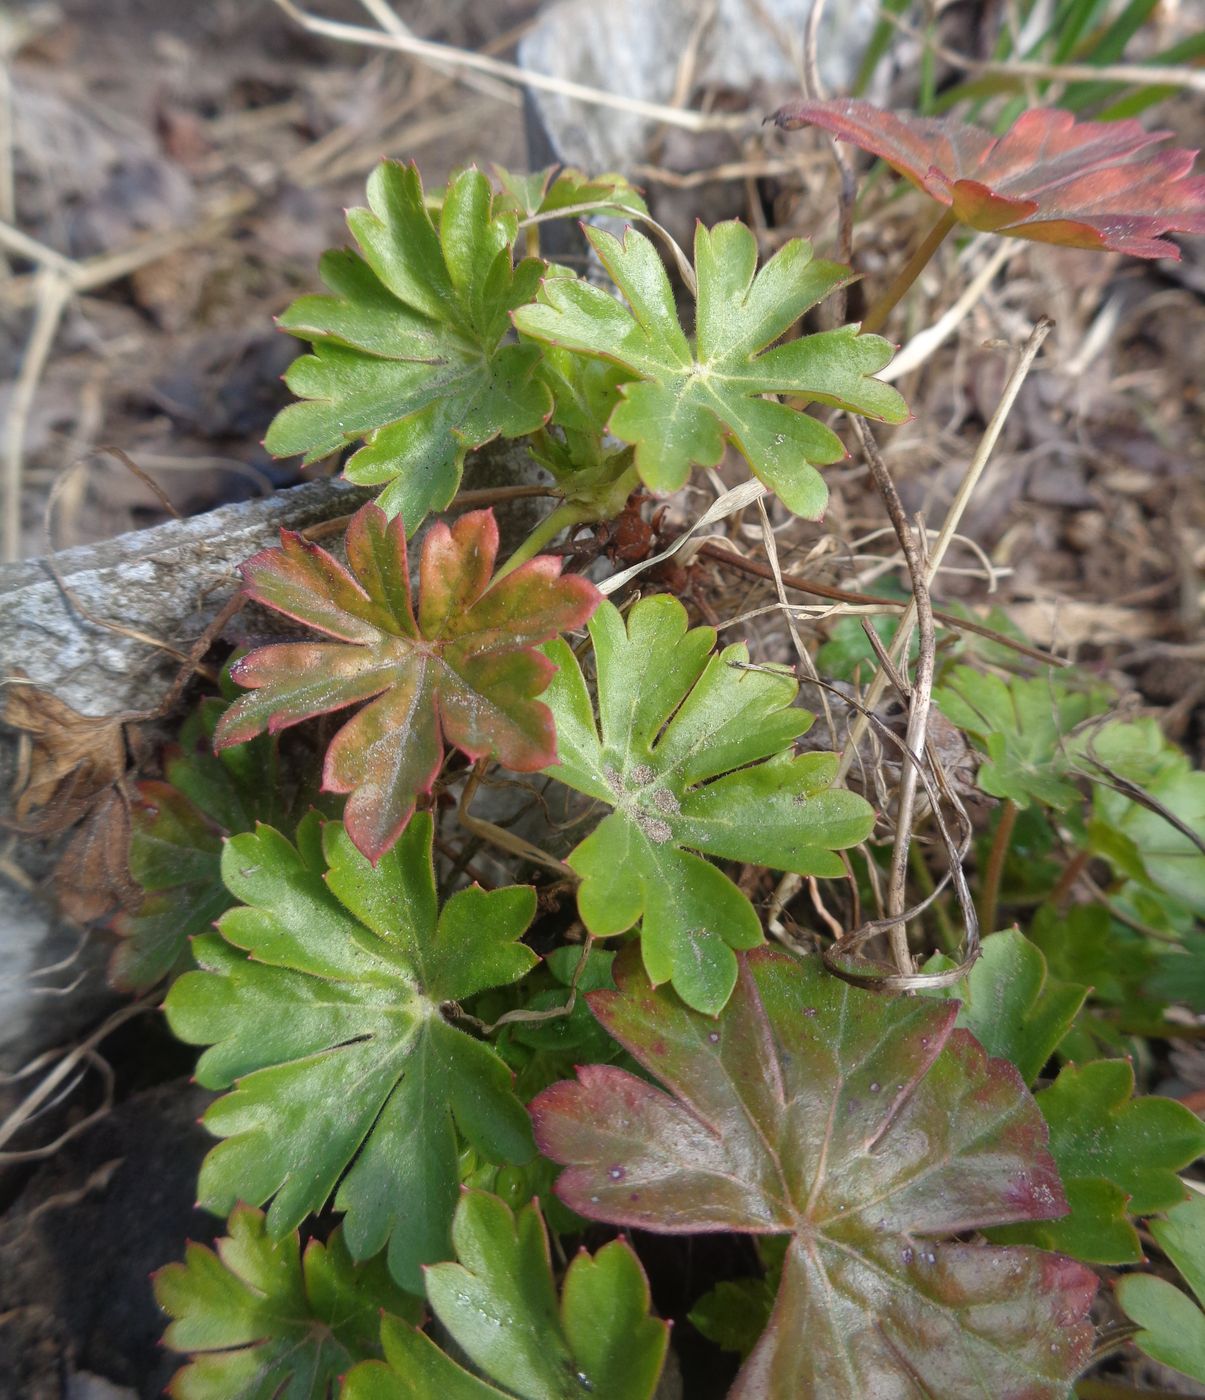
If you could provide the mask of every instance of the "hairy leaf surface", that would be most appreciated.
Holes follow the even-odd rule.
[[[343,1400],[484,1400],[504,1396],[532,1400],[584,1400],[591,1395],[613,1400],[651,1400],[662,1368],[668,1341],[668,1325],[650,1316],[649,1288],[636,1254],[622,1240],[606,1244],[592,1257],[582,1249],[568,1267],[558,1303],[549,1256],[548,1237],[537,1206],[527,1205],[513,1213],[502,1201],[481,1191],[468,1191],[462,1196],[452,1232],[458,1262],[432,1265],[426,1272],[428,1299],[439,1322],[488,1383],[471,1375],[421,1333],[400,1323],[385,1323],[383,1337],[388,1364],[366,1362],[348,1376]]]
[[[472,758],[490,755],[517,771],[537,771],[556,760],[556,739],[551,712],[535,698],[547,687],[554,668],[534,646],[585,622],[600,596],[592,584],[577,576],[560,578],[561,561],[545,555],[531,560],[491,586],[499,533],[491,511],[468,512],[451,525],[434,523],[422,544],[418,614],[412,606],[405,536],[401,520],[390,521],[371,503],[355,514],[347,530],[347,569],[320,547],[289,531],[282,531],[282,548],[265,550],[242,566],[248,594],[258,602],[331,637],[332,643],[280,643],[251,652],[232,667],[233,678],[254,692],[241,698],[220,721],[215,739],[219,749],[361,701],[371,701],[337,732],[327,752],[322,783],[328,791],[348,793],[345,824],[357,848],[375,860],[388,850],[410,819],[418,793],[429,791],[443,760],[445,739]]]
[[[154,1276],[155,1298],[172,1320],[164,1336],[165,1345],[193,1356],[171,1381],[167,1392],[180,1400],[332,1400],[339,1392],[339,1379],[355,1362],[380,1355],[380,1316],[418,1318],[419,1302],[395,1286],[381,1260],[356,1267],[337,1228],[325,1245],[312,1239],[302,1254],[296,1232],[271,1240],[262,1212],[240,1204],[230,1216],[227,1236],[217,1240],[216,1250],[189,1243],[184,1262],[167,1265]]]
[[[511,1074],[490,1047],[449,1023],[443,1005],[518,979],[538,960],[519,940],[533,916],[536,898],[530,887],[461,891],[437,912],[430,816],[419,814],[396,847],[374,867],[356,850],[339,823],[326,824],[319,847],[314,825],[303,825],[296,848],[268,826],[227,842],[222,875],[241,905],[222,917],[219,936],[194,940],[194,954],[202,971],[184,974],[165,1005],[172,1029],[184,1042],[211,1046],[198,1060],[197,1080],[210,1089],[234,1088],[211,1106],[203,1122],[222,1142],[202,1166],[198,1196],[205,1207],[223,1214],[241,1199],[258,1205],[272,1198],[267,1228],[278,1239],[330,1200],[345,1213],[345,1241],[355,1259],[369,1258],[388,1243],[390,1269],[403,1286],[421,1292],[420,1265],[445,1257],[458,1186],[457,1154],[462,1137],[490,1161],[524,1161],[532,1155],[530,1127],[511,1086]]]
[[[685,1007],[669,988],[654,989],[627,950],[616,961],[617,992],[589,994],[595,1015],[665,1089],[615,1067],[582,1066],[577,1081],[554,1084],[531,1104],[541,1151],[567,1166],[556,1187],[564,1201],[586,1217],[667,1233],[727,1230],[790,1236],[774,1313],[730,1394],[737,1400],[783,1400],[803,1395],[872,1395],[888,1400],[918,1395],[1064,1400],[1069,1381],[1087,1357],[1093,1334],[1084,1317],[1097,1283],[1091,1272],[1069,1260],[1030,1249],[1002,1249],[942,1240],[944,1236],[1014,1220],[1056,1217],[1065,1206],[1040,1115],[1012,1065],[989,1058],[969,1034],[953,1028],[957,1007],[921,998],[908,1002],[850,988],[809,960],[763,948],[744,956],[739,984],[726,1009],[714,1020]]]
[[[313,343],[313,353],[294,361],[285,379],[302,402],[285,408],[272,423],[264,445],[276,456],[303,454],[310,463],[362,438],[365,444],[345,463],[345,476],[363,484],[388,483],[377,501],[390,517],[402,514],[411,533],[430,511],[446,508],[458,488],[465,452],[498,436],[520,437],[538,429],[552,411],[549,392],[535,374],[540,355],[535,347],[504,342],[510,329],[509,313],[533,297],[546,266],[534,257],[513,265],[512,250],[518,224],[514,212],[496,211],[489,181],[475,168],[459,172],[449,183],[436,224],[427,205],[416,167],[383,161],[368,181],[369,208],[350,210],[347,221],[361,251],[328,251],[321,263],[321,276],[332,294],[300,297],[280,318],[281,328]]]
[[[545,695],[556,719],[559,761],[549,775],[614,809],[570,855],[569,863],[582,879],[577,901],[583,922],[597,937],[619,934],[640,922],[644,964],[655,986],[670,980],[688,1005],[713,1013],[725,1004],[736,980],[735,950],[762,943],[761,925],[751,904],[725,875],[696,852],[813,875],[840,876],[845,869],[835,852],[865,839],[873,825],[873,811],[858,795],[832,787],[838,760],[831,753],[792,754],[791,740],[808,729],[814,717],[793,705],[798,686],[790,676],[734,668],[749,658],[743,644],[714,652],[716,633],[708,626],[688,630],[685,608],[664,594],[637,602],[625,621],[613,604],[603,603],[589,626],[598,674],[598,725],[578,660],[563,641],[545,648],[559,670]]]
[[[1181,257],[1176,244],[1160,236],[1169,231],[1205,234],[1205,177],[1191,177],[1196,152],[1179,148],[1155,152],[1150,149],[1175,134],[1169,131],[1148,132],[1136,121],[1078,122],[1068,110],[1035,109],[1024,112],[1002,137],[951,117],[936,119],[888,112],[855,98],[789,105],[776,113],[775,122],[788,130],[813,123],[878,156],[972,227],[1012,236],[1082,248],[1109,249],[1147,258]]]
[[[785,394],[891,422],[903,422],[907,409],[897,391],[871,377],[891,359],[890,343],[848,327],[775,344],[809,308],[849,280],[849,268],[814,259],[811,244],[793,238],[758,272],[756,237],[743,223],[724,222],[709,230],[699,223],[694,245],[698,293],[695,344],[682,331],[670,282],[652,241],[629,228],[623,240],[591,228],[586,234],[628,305],[580,279],[547,279],[539,301],[518,310],[513,319],[523,335],[572,351],[612,361],[632,377],[608,424],[613,435],[635,445],[637,466],[644,481],[656,491],[675,491],[685,484],[694,465],[717,466],[730,440],[745,457],[753,471],[794,513],[818,519],[827,502],[827,489],[813,465],[839,461],[846,451],[834,433],[815,419],[765,395]]]

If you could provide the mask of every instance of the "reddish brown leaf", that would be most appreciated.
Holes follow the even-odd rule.
[[[242,567],[248,596],[337,640],[332,643],[283,643],[252,652],[232,667],[233,679],[256,692],[239,700],[220,721],[215,738],[218,749],[360,701],[371,701],[337,732],[326,754],[324,789],[349,794],[344,826],[357,848],[374,861],[394,844],[414,810],[417,793],[429,791],[442,762],[444,738],[473,759],[489,755],[517,771],[536,771],[556,761],[554,724],[548,707],[536,700],[551,680],[554,666],[533,648],[562,631],[583,625],[600,601],[594,585],[579,577],[560,578],[560,560],[538,556],[490,586],[498,545],[497,527],[491,511],[466,513],[452,526],[433,524],[423,544],[418,619],[412,606],[404,528],[400,517],[391,521],[372,503],[358,511],[347,531],[347,569],[324,550],[291,532],[282,531],[282,548],[263,551]]]
[[[1045,108],[1028,111],[1001,137],[952,118],[933,119],[893,113],[854,98],[788,105],[775,114],[776,125],[791,130],[811,123],[876,155],[955,213],[960,221],[978,229],[1068,246],[1109,249],[1147,258],[1181,257],[1175,244],[1160,236],[1166,232],[1205,233],[1205,178],[1190,176],[1196,152],[1179,148],[1155,152],[1149,149],[1173,135],[1166,131],[1147,132],[1137,121],[1079,122],[1067,111]]]
[[[791,1236],[771,1321],[729,1394],[744,1400],[784,1400],[803,1395],[1061,1400],[1090,1351],[1092,1332],[1084,1317],[1097,1285],[1092,1272],[1056,1254],[951,1241],[948,1237],[1009,1220],[1046,1220],[1067,1211],[1041,1114],[1012,1065],[989,1057],[968,1032],[953,1029],[958,1004],[888,998],[850,987],[827,974],[819,964],[765,948],[744,955],[737,990],[716,1019],[687,1008],[669,987],[652,988],[633,948],[615,960],[616,991],[588,995],[595,1017],[665,1088],[614,1066],[591,1065],[539,1094],[530,1105],[541,1151],[567,1167],[555,1189],[571,1208],[589,1218],[666,1233],[726,1230]]]

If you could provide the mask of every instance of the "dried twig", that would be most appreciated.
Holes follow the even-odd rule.
[[[1006,384],[1000,400],[960,485],[929,555],[925,573],[926,582],[930,587],[940,568],[945,555],[986,467],[1007,418],[1041,346],[1055,324],[1049,317],[1041,316],[1034,327]],[[897,666],[906,655],[916,621],[916,607],[914,599],[906,607],[889,653]],[[849,771],[870,723],[865,714],[860,716],[851,728],[842,755],[838,777],[843,778]],[[866,711],[873,712],[885,692],[889,681],[881,667],[873,679],[864,700]]]
[[[474,51],[324,18],[307,12],[291,0],[273,1],[305,30],[344,42],[394,50],[437,64],[451,66],[459,70],[490,74],[520,86],[549,92],[581,102],[617,110],[690,131],[743,130],[751,125],[751,117],[728,114],[710,114],[642,100],[531,70]]]
[[[909,698],[909,716],[904,750],[907,755],[925,753],[928,717],[931,700],[936,647],[934,621],[926,572],[917,543],[894,484],[867,423],[856,416],[851,420],[864,451],[871,473],[895,531],[909,571],[920,639],[916,671]],[[887,895],[888,915],[903,915],[912,825],[919,768],[909,761],[902,765],[897,798],[896,833],[890,868]],[[911,974],[912,965],[908,947],[906,926],[902,920],[888,929],[895,963],[900,974]]]

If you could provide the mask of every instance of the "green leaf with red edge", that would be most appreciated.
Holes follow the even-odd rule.
[[[694,465],[717,466],[729,441],[744,455],[752,470],[795,514],[818,519],[826,506],[828,491],[814,465],[841,461],[846,451],[837,435],[809,415],[765,395],[782,394],[892,422],[904,421],[907,407],[895,389],[871,377],[892,357],[889,342],[847,327],[776,343],[808,309],[851,279],[848,267],[814,259],[811,244],[792,238],[758,271],[756,237],[744,224],[730,220],[710,229],[697,225],[694,250],[698,289],[695,344],[683,332],[669,279],[652,241],[629,228],[622,241],[602,230],[587,229],[587,237],[629,305],[578,278],[547,278],[538,301],[516,310],[514,322],[524,335],[569,351],[608,360],[631,376],[609,421],[610,433],[635,446],[635,461],[643,481],[656,491],[675,491],[685,484]]]
[[[421,1305],[392,1282],[382,1260],[356,1266],[338,1228],[324,1244],[312,1239],[302,1253],[296,1232],[274,1242],[267,1233],[262,1212],[240,1204],[229,1217],[226,1236],[217,1241],[216,1251],[190,1242],[184,1262],[169,1264],[154,1275],[155,1297],[172,1319],[163,1341],[174,1350],[192,1354],[189,1363],[174,1375],[167,1392],[178,1400],[335,1400],[341,1376],[356,1362],[380,1355],[380,1317],[417,1319]]]
[[[1070,1380],[1088,1358],[1093,1334],[1085,1316],[1096,1287],[1095,1275],[1075,1262],[1036,1250],[984,1247],[944,1237],[1011,1221],[1051,1218],[1066,1208],[1040,1114],[1013,1066],[989,1058],[969,1033],[954,1028],[955,1004],[886,998],[833,979],[815,959],[797,959],[768,947],[743,956],[738,988],[718,1019],[689,1010],[668,988],[653,989],[629,949],[616,960],[617,992],[589,994],[593,1013],[665,1089],[615,1067],[582,1066],[577,1081],[554,1084],[530,1105],[541,1151],[567,1166],[556,1188],[568,1205],[588,1218],[668,1233],[722,1230],[791,1236],[770,1324],[729,1394],[737,1400],[787,1400],[806,1395],[870,1395],[892,1400],[918,1395],[1064,1400]]]
[[[774,115],[776,124],[788,130],[813,124],[878,156],[922,190],[952,210],[959,221],[977,229],[1067,246],[1118,251],[1145,258],[1180,257],[1178,246],[1160,235],[1170,232],[1205,234],[1205,176],[1190,177],[1196,152],[1177,148],[1152,153],[1151,148],[1175,134],[1168,131],[1148,132],[1135,120],[1104,122],[1077,121],[1069,111],[1037,108],[1024,113],[1002,137],[953,118],[927,118],[886,111],[862,100],[845,98],[787,105]]]
[[[1036,1094],[1036,1101],[1050,1127],[1050,1147],[1066,1191],[1070,1212],[1061,1219],[1008,1226],[993,1237],[1059,1249],[1089,1262],[1107,1264],[1137,1263],[1142,1259],[1142,1244],[1131,1220],[1173,1207],[1185,1198],[1186,1190],[1177,1173],[1205,1152],[1205,1124],[1185,1106],[1168,1098],[1147,1095],[1134,1097],[1134,1070],[1127,1060],[1115,1059],[1065,1066],[1053,1084]]]
[[[276,456],[302,455],[313,462],[360,438],[366,444],[345,463],[345,476],[363,484],[388,483],[378,500],[389,515],[403,514],[412,533],[429,511],[446,508],[458,488],[465,452],[498,436],[521,437],[538,429],[553,409],[549,392],[535,374],[540,357],[534,347],[508,343],[510,311],[533,297],[546,265],[536,258],[511,263],[518,222],[513,212],[496,209],[488,179],[474,168],[452,176],[436,221],[428,207],[416,167],[383,161],[368,181],[369,208],[351,210],[347,221],[362,251],[332,250],[322,259],[321,274],[332,294],[303,296],[292,304],[278,322],[283,329],[313,343],[313,353],[294,361],[285,378],[302,401],[283,409],[270,426],[264,445]]]
[[[169,1024],[180,1040],[209,1047],[198,1060],[197,1081],[207,1088],[232,1090],[211,1105],[202,1121],[221,1141],[202,1164],[197,1196],[204,1207],[224,1215],[237,1201],[271,1202],[268,1232],[278,1239],[330,1203],[345,1213],[345,1241],[355,1259],[369,1258],[387,1245],[390,1270],[403,1287],[419,1292],[422,1264],[446,1258],[459,1181],[459,1154],[465,1141],[489,1161],[525,1162],[535,1155],[528,1118],[513,1091],[512,1075],[490,1046],[457,1027],[446,1005],[516,981],[534,966],[538,958],[520,940],[535,911],[531,887],[461,890],[439,910],[432,866],[433,821],[425,812],[416,817],[394,849],[374,865],[356,850],[338,823],[303,822],[296,847],[268,826],[226,842],[223,877],[240,904],[223,915],[218,935],[196,939],[192,948],[200,970],[178,978],[164,1003]]]
[[[418,794],[429,791],[443,761],[445,739],[473,759],[489,755],[516,771],[535,772],[556,760],[555,730],[549,708],[537,700],[555,670],[535,646],[588,620],[600,598],[594,586],[580,577],[560,577],[561,560],[546,556],[534,558],[491,586],[499,533],[491,511],[465,513],[450,527],[437,521],[424,538],[419,572],[421,591],[417,615],[412,606],[404,526],[370,503],[355,514],[347,530],[347,569],[323,549],[292,532],[282,531],[282,548],[263,551],[242,566],[248,596],[335,639],[328,643],[282,643],[255,650],[232,667],[233,679],[252,690],[223,715],[214,741],[219,749],[355,703],[370,700],[337,732],[327,751],[323,776],[324,790],[349,794],[344,824],[357,848],[375,860],[391,847],[409,820]]]
[[[650,1400],[657,1386],[668,1343],[668,1324],[650,1316],[649,1288],[637,1256],[624,1241],[611,1241],[591,1257],[583,1248],[566,1270],[558,1306],[545,1227],[535,1204],[513,1211],[496,1196],[469,1190],[462,1195],[452,1232],[458,1262],[437,1263],[426,1270],[427,1296],[436,1317],[463,1353],[492,1384],[475,1378],[424,1335],[401,1324],[387,1324],[382,1333],[389,1365],[367,1362],[348,1376],[342,1400],[475,1400],[479,1397],[519,1397],[523,1400],[586,1400],[590,1395],[611,1400]]]

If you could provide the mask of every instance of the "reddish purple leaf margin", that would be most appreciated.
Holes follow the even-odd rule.
[[[789,130],[811,124],[878,156],[972,227],[1016,237],[1090,249],[1108,249],[1146,258],[1181,258],[1177,245],[1159,236],[1168,231],[1205,234],[1205,177],[1190,177],[1196,151],[1176,148],[1153,153],[1150,148],[1175,134],[1168,131],[1147,132],[1138,121],[1082,122],[1063,109],[1036,109],[1025,112],[1002,137],[950,117],[937,119],[890,112],[855,98],[787,105],[774,115],[775,124]]]
[[[617,990],[587,997],[596,1018],[669,1092],[614,1066],[589,1065],[539,1094],[530,1106],[541,1151],[565,1166],[556,1194],[585,1217],[669,1234],[724,1230],[793,1235],[771,1322],[730,1393],[739,1400],[812,1396],[915,1400],[916,1395],[1024,1400],[1060,1400],[1089,1356],[1093,1332],[1085,1317],[1098,1280],[1079,1263],[1040,1250],[943,1241],[939,1238],[1011,1221],[1053,1218],[1067,1211],[1041,1115],[1013,1066],[989,1056],[968,1032],[953,1029],[958,1004],[887,998],[848,987],[809,961],[766,948],[744,956],[736,992],[715,1020],[686,1008],[669,988],[653,989],[631,949],[616,961]]]
[[[241,697],[222,717],[214,740],[217,749],[247,740],[266,729],[272,734],[308,718],[368,700],[335,735],[326,753],[323,789],[349,794],[344,825],[356,848],[375,862],[396,842],[415,809],[417,794],[429,791],[443,762],[445,739],[473,759],[491,755],[515,771],[534,772],[557,762],[552,712],[535,698],[546,689],[556,668],[535,647],[588,621],[601,598],[594,585],[579,576],[560,577],[561,559],[537,556],[493,583],[499,539],[493,512],[488,510],[465,513],[450,527],[440,520],[431,526],[421,547],[419,610],[412,606],[405,526],[370,503],[354,514],[346,534],[347,566],[299,534],[282,529],[281,547],[261,551],[242,566],[248,597],[335,640],[328,643],[286,642],[257,649],[234,664],[230,675],[254,693]]]

